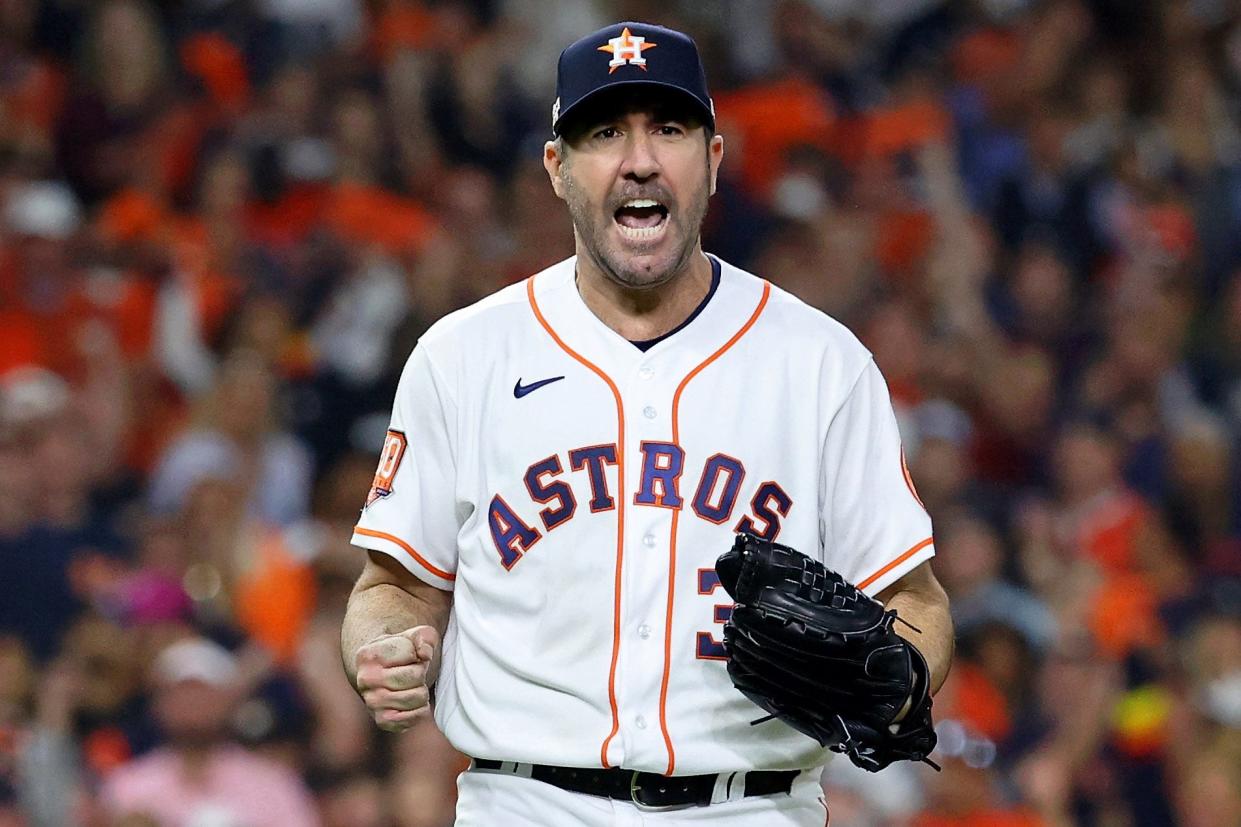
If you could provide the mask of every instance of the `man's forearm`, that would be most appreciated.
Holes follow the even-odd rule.
[[[385,635],[396,634],[417,626],[432,626],[442,635],[447,621],[448,603],[424,599],[397,585],[386,583],[360,584],[350,596],[341,632],[342,661],[351,684],[357,686],[355,655],[362,646]],[[434,681],[439,659],[433,662],[428,684]]]
[[[931,677],[931,692],[937,691],[947,677],[954,649],[953,627],[946,594],[938,583],[932,579],[927,582],[893,591],[890,595],[880,595],[880,599],[890,609],[894,609],[903,622],[897,621],[894,628],[901,636],[915,646],[927,661]]]

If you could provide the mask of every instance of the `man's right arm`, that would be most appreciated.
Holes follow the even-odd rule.
[[[342,660],[351,683],[363,698],[379,726],[390,731],[401,731],[413,725],[429,701],[429,686],[435,679],[439,664],[439,645],[446,628],[453,594],[424,583],[386,554],[372,551],[349,599],[341,634]]]

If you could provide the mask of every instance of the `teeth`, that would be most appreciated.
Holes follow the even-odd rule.
[[[633,208],[648,208],[660,206],[659,202],[651,199],[630,199],[624,202],[623,206]]]
[[[623,235],[630,240],[640,241],[644,241],[653,239],[661,235],[665,230],[667,222],[662,222],[656,226],[643,228],[631,228],[619,223],[615,224]]]

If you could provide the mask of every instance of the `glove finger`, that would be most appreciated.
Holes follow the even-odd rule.
[[[829,629],[838,635],[864,635],[880,628],[887,622],[887,614],[882,604],[865,597],[860,600],[841,600],[839,606],[834,603],[824,603],[814,597],[769,586],[759,591],[755,598],[746,603],[761,611],[813,624],[812,628]]]
[[[718,558],[715,569],[726,592],[738,603],[750,602],[762,588],[778,584],[790,584],[790,589],[805,578],[807,567],[821,580],[825,574],[840,580],[839,576],[792,548],[742,533],[736,536],[733,547]]]
[[[730,670],[730,677],[737,688],[748,694],[754,694],[766,699],[766,703],[758,703],[763,709],[795,714],[804,720],[817,720],[830,713],[830,708],[826,706],[821,698],[789,691],[782,675],[748,669],[742,665]]]
[[[841,732],[834,715],[823,715],[819,709],[798,704],[787,698],[776,699],[771,695],[774,684],[758,675],[738,675],[735,685],[744,696],[748,698],[760,708],[797,730],[814,739],[824,746],[828,746],[840,740]],[[750,678],[755,679],[751,685]]]
[[[875,643],[856,645],[844,642],[838,645],[830,640],[817,641],[802,634],[797,628],[785,625],[779,620],[763,617],[747,607],[739,611],[734,608],[734,615],[729,625],[746,631],[751,637],[765,645],[772,647],[771,660],[795,660],[819,672],[828,672],[838,670],[845,664],[861,675],[866,675],[865,659]],[[886,674],[875,673],[879,681],[894,680]],[[908,683],[908,678],[901,680],[897,677],[897,682]],[[726,635],[729,626],[725,625]]]
[[[797,658],[784,656],[774,642],[751,630],[747,633],[725,631],[726,648],[731,658],[770,671],[787,675],[787,679],[796,683],[804,682],[810,690],[817,692],[820,688],[829,689],[834,685],[845,683],[855,675],[863,677],[844,662],[831,681],[822,679],[823,672],[809,667]]]
[[[752,681],[760,680],[770,687],[767,691],[778,699],[794,700],[810,708],[823,708],[830,712],[842,712],[875,706],[877,699],[868,692],[836,678],[829,682],[799,669],[790,669],[787,665],[767,659],[762,645],[742,636],[733,639],[729,675],[737,682],[736,674],[742,672],[756,676]]]
[[[831,684],[808,678],[796,672],[773,667],[765,661],[743,654],[734,658],[736,662],[729,670],[730,679],[740,688],[746,687],[769,694],[782,707],[799,707],[818,717],[841,714],[864,719],[876,726],[884,726],[896,716],[904,700],[878,698],[870,694],[863,688],[846,684]]]
[[[735,625],[760,629],[772,637],[783,641],[797,651],[861,661],[869,652],[878,647],[899,642],[900,638],[883,623],[863,633],[843,632],[833,624],[836,619],[822,609],[806,609],[811,614],[791,615],[787,611],[753,606],[734,607],[733,617]]]
[[[729,660],[728,671],[729,675],[735,685],[763,692],[783,706],[799,703],[808,703],[816,700],[814,693],[799,691],[798,687],[790,686],[792,676],[782,670],[775,670],[768,668],[767,664],[738,658]]]
[[[766,628],[769,633],[803,645],[806,649],[839,652],[849,649],[863,650],[860,645],[866,641],[866,636],[840,632],[832,626],[833,619],[822,608],[806,607],[797,615],[788,607],[774,607],[770,605],[738,604],[733,608],[733,616],[737,625],[751,625]]]
[[[867,675],[862,662],[847,657],[835,658],[819,655],[807,655],[786,642],[765,635],[761,629],[742,626],[725,627],[724,633],[726,652],[730,646],[741,650],[743,656],[765,664],[770,668],[782,668],[795,680],[806,680],[819,689],[830,690],[836,686],[847,687],[849,697],[862,697],[869,704],[885,700],[903,700],[909,696],[908,681],[895,681],[884,677],[876,678]]]
[[[911,693],[914,683],[914,659],[910,645],[889,629],[878,641],[873,634],[838,643],[830,632],[822,639],[806,634],[795,624],[786,624],[777,618],[764,617],[762,613],[749,607],[741,607],[725,627],[725,641],[726,647],[730,627],[743,630],[761,648],[767,649],[766,659],[775,663],[795,662],[799,670],[814,675],[822,675],[830,682],[843,684],[852,681],[859,682],[859,689],[904,701]]]

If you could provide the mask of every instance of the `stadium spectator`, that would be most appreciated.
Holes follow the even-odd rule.
[[[241,681],[240,668],[228,651],[208,640],[190,638],[171,645],[158,654],[153,667],[153,712],[163,729],[168,744],[114,770],[101,791],[105,810],[116,823],[140,815],[174,827],[188,827],[206,822],[229,825],[288,825],[292,827],[312,827],[320,822],[306,787],[289,769],[248,752],[228,737],[228,723],[236,705]]]

